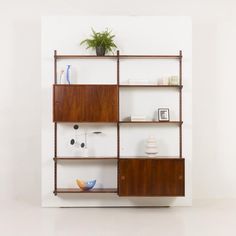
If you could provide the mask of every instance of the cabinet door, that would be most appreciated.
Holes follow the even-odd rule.
[[[122,196],[184,196],[184,159],[124,159],[120,159],[119,164],[119,195]]]
[[[53,121],[56,122],[82,122],[86,121],[85,110],[86,105],[85,101],[86,95],[85,87],[84,86],[64,85],[54,85],[54,100],[53,117]]]
[[[115,85],[93,85],[89,86],[86,86],[86,108],[85,106],[86,113],[86,120],[92,122],[117,122],[118,118],[118,93],[117,86]]]
[[[54,85],[54,104],[53,121],[56,122],[117,122],[118,118],[118,91],[116,85]]]

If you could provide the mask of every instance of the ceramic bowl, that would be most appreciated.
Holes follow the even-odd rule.
[[[84,191],[92,189],[95,185],[96,184],[96,180],[87,181],[79,180],[81,179],[76,179],[76,182],[80,189]]]

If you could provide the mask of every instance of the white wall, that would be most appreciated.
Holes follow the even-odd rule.
[[[236,198],[236,173],[235,168],[236,164],[234,139],[236,114],[233,103],[236,97],[234,92],[235,78],[236,18],[235,13],[236,2],[232,0],[221,0],[215,1],[193,0],[189,1],[185,0],[173,1],[168,0],[130,1],[117,1],[105,0],[101,1],[59,0],[44,1],[40,0],[32,1],[27,0],[17,1],[10,1],[1,1],[0,16],[0,27],[1,31],[0,50],[1,79],[0,94],[0,141],[1,145],[0,152],[1,163],[0,168],[0,199],[16,199],[23,201],[40,202],[40,112],[41,101],[40,94],[40,85],[41,75],[40,60],[41,52],[40,47],[41,15],[69,14],[78,15],[187,15],[192,16],[193,22],[193,198]],[[228,115],[226,120],[224,114]]]

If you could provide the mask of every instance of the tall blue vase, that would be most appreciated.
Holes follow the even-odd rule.
[[[71,65],[67,65],[66,74],[66,79],[68,83],[69,85],[70,83],[70,76],[71,72],[70,74],[71,69]]]

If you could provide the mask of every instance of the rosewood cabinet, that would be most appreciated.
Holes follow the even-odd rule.
[[[125,159],[119,159],[119,188],[118,192],[119,196],[184,196],[184,159],[137,159]]]
[[[56,122],[118,122],[118,90],[116,85],[54,85],[53,90],[53,121]]]

